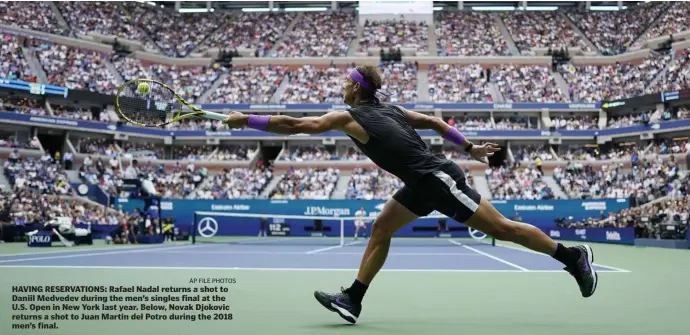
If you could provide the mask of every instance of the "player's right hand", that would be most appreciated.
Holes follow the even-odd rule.
[[[488,164],[488,157],[491,157],[496,152],[500,151],[501,149],[498,144],[492,143],[486,143],[479,145],[474,145],[469,153],[472,158],[478,161],[483,163]]]

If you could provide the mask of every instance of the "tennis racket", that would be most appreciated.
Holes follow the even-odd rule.
[[[116,95],[116,109],[120,116],[128,122],[134,125],[145,127],[161,127],[181,120],[198,117],[222,121],[226,119],[228,115],[205,111],[189,103],[171,88],[163,83],[149,79],[136,79],[126,83],[119,88]]]

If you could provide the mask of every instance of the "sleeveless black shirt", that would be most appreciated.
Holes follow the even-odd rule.
[[[365,130],[369,137],[369,141],[365,144],[350,136],[359,149],[373,161],[376,165],[401,179],[407,185],[413,187],[423,175],[434,171],[448,161],[440,154],[434,154],[407,120],[406,113],[398,107],[386,104],[379,104],[373,103],[364,103],[351,107],[348,111],[355,121]]]

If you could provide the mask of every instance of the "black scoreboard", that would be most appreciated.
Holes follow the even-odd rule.
[[[290,225],[285,223],[270,223],[268,226],[268,236],[290,236]]]

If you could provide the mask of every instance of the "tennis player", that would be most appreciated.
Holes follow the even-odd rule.
[[[597,284],[597,274],[592,266],[593,252],[589,246],[566,247],[556,242],[534,226],[508,219],[496,210],[488,200],[483,198],[473,189],[468,186],[462,170],[458,165],[442,156],[433,153],[414,129],[432,129],[447,140],[461,147],[474,159],[488,164],[488,157],[501,150],[496,143],[476,145],[469,141],[456,129],[439,119],[391,105],[380,103],[376,92],[382,88],[382,79],[376,66],[359,66],[349,73],[344,86],[344,102],[351,107],[346,111],[333,111],[322,116],[297,118],[286,116],[245,115],[238,112],[231,112],[225,122],[231,128],[247,127],[277,134],[316,134],[331,131],[343,131],[378,166],[401,179],[405,184],[385,205],[382,211],[373,224],[369,243],[363,256],[358,274],[351,286],[336,293],[315,292],[316,299],[327,309],[337,313],[350,323],[356,323],[362,308],[362,300],[371,282],[385,263],[393,234],[401,228],[419,217],[426,216],[434,210],[498,239],[513,242],[535,251],[549,255],[564,264],[565,268],[576,280],[583,297],[588,297],[594,294]]]
[[[355,230],[354,239],[357,240],[359,236],[359,233],[360,229],[364,230],[364,234],[365,240],[367,236],[366,231],[366,226],[364,218],[365,218],[367,214],[363,206],[355,213],[355,218],[356,218],[354,222],[355,226]]]

